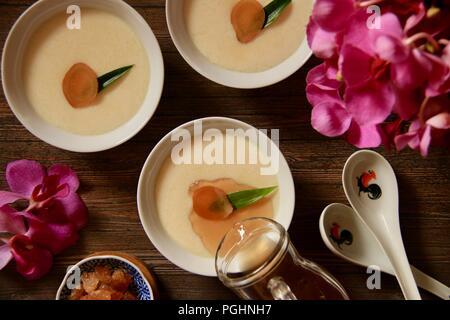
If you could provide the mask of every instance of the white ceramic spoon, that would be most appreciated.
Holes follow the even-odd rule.
[[[390,261],[402,291],[406,300],[420,300],[421,298],[410,267],[404,247],[400,228],[398,208],[398,189],[397,182],[394,171],[388,161],[379,154],[373,151],[363,150],[355,153],[348,159],[344,167],[342,179],[345,193],[349,202],[355,211],[366,225],[371,230],[383,249]]]
[[[366,267],[375,265],[379,267],[381,271],[389,274],[394,275],[394,271],[391,264],[380,245],[371,232],[352,208],[344,204],[334,203],[326,207],[321,214],[319,225],[321,236],[326,246],[336,255],[355,264]],[[445,300],[450,300],[450,288],[412,266],[411,269],[418,286],[428,291]],[[351,241],[345,237],[351,234]]]

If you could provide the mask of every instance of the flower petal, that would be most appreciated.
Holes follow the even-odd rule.
[[[391,71],[393,80],[396,85],[397,86],[402,89],[411,90],[415,89],[424,84],[427,79],[432,67],[431,63],[425,58],[420,50],[414,49],[409,57],[403,61],[392,64]]]
[[[352,122],[346,136],[348,142],[359,148],[375,148],[381,145],[382,141],[382,136],[380,130],[377,125],[368,125],[362,126],[358,125],[354,120]]]
[[[345,98],[347,109],[357,123],[362,126],[379,124],[385,120],[391,113],[395,102],[395,93],[390,85],[379,81],[371,81],[366,84],[352,87],[348,87],[345,94]]]
[[[330,89],[338,89],[340,85],[340,81],[336,80],[337,72],[337,68],[328,64],[326,61],[310,70],[307,75],[306,79],[306,83],[309,84],[322,85],[320,86],[326,87]]]
[[[11,191],[15,193],[21,194],[25,195],[29,197],[36,186],[42,183],[43,180],[46,175],[46,171],[44,167],[36,161],[24,160],[18,160],[8,164],[6,170],[6,178]]]
[[[29,228],[26,234],[32,241],[40,246],[49,250],[54,254],[57,254],[76,243],[79,237],[74,226],[69,222],[65,223],[51,222],[48,219],[25,212],[20,214],[27,218]]]
[[[430,126],[426,126],[424,131],[420,140],[420,144],[419,146],[420,152],[423,157],[425,157],[428,155],[429,147],[431,143],[431,128]]]
[[[371,69],[373,58],[365,52],[356,47],[352,45],[345,45],[342,50],[340,58],[340,64],[342,72],[344,79],[348,86],[358,85],[367,81],[372,77]]]
[[[431,70],[428,79],[428,85],[426,89],[426,96],[431,97],[439,96],[439,95],[447,93],[448,90],[450,90],[450,69],[447,65],[444,60],[436,56],[431,54],[425,53],[424,55],[428,60],[431,64]]]
[[[409,47],[404,44],[401,38],[397,38],[390,35],[381,35],[377,37],[374,43],[375,47],[375,50],[380,58],[389,62],[394,63],[402,62],[407,59],[410,53]]]
[[[443,112],[432,117],[426,121],[426,124],[434,128],[439,129],[450,129],[450,113],[448,112]]]
[[[322,134],[329,137],[334,137],[339,136],[345,133],[348,129],[350,125],[351,121],[351,117],[345,108],[341,104],[337,102],[332,101],[330,102],[323,102],[315,106],[312,111],[311,121],[313,128]]]
[[[348,24],[344,32],[343,31],[342,47],[348,44],[357,47],[368,54],[373,56],[374,52],[373,44],[369,37],[372,30],[369,29],[367,25],[368,21],[370,20],[371,14],[367,13],[366,10],[359,10]]]
[[[375,28],[370,30],[371,31],[370,40],[372,41],[376,39],[380,35],[388,35],[399,39],[403,38],[404,34],[403,30],[402,25],[397,15],[390,12],[382,14],[380,18],[380,29]]]
[[[395,63],[403,61],[410,55],[410,47],[404,44],[403,39],[405,35],[403,31],[402,25],[397,15],[390,12],[386,12],[379,19],[379,28],[374,28],[370,29],[368,36],[371,45],[375,53],[383,60]]]
[[[53,257],[49,251],[38,246],[29,238],[23,235],[16,235],[8,242],[16,263],[17,271],[29,280],[34,280],[42,277],[50,271],[53,261]]]
[[[25,199],[29,198],[28,197],[15,193],[4,191],[0,191],[0,206],[6,205],[7,204],[11,204],[18,200]]]
[[[410,120],[412,116],[414,116],[419,110],[421,105],[424,98],[422,90],[414,90],[416,91],[405,90],[394,87],[394,89],[396,96],[396,100],[393,111],[398,114],[402,120]]]
[[[312,84],[308,85],[307,84],[306,90],[307,98],[310,103],[313,107],[326,101],[332,101],[339,102],[341,99],[339,95],[338,90],[325,88],[318,85]]]
[[[417,12],[413,14],[406,20],[405,27],[405,32],[408,32],[417,25],[421,22],[426,15],[426,9],[423,3],[421,3],[418,7],[418,12]]]
[[[68,197],[56,199],[55,200],[50,209],[50,211],[55,212],[59,212],[63,214],[71,224],[73,224],[77,230],[79,230],[85,227],[87,223],[88,215],[88,211],[86,206],[78,194],[72,193],[67,196]]]
[[[450,68],[450,41],[449,44],[447,44],[443,51],[442,58],[445,63],[446,63],[449,68]]]
[[[348,24],[343,37],[343,45],[349,44],[357,47],[368,54],[374,56],[376,52],[376,41],[379,36],[389,36],[398,39],[402,39],[404,36],[403,30],[400,22],[397,16],[391,13],[385,13],[377,20],[373,19],[374,15],[364,10],[359,10],[354,16],[351,22]],[[368,23],[372,21],[376,22],[379,21],[379,26],[369,27]]]
[[[8,265],[11,260],[12,260],[13,256],[11,252],[10,246],[7,244],[5,244],[0,246],[0,270],[1,270],[6,266]]]
[[[348,23],[355,9],[354,0],[342,0],[338,1],[332,0],[316,0],[313,10],[312,16],[315,21],[324,29],[328,31],[336,32],[342,30]]]
[[[337,41],[337,35],[334,33],[326,31],[322,29],[311,19],[307,27],[307,36],[308,44],[310,48],[314,53],[318,57],[324,59],[329,59],[333,57],[337,54],[337,50],[338,46]]]
[[[72,192],[76,192],[78,190],[79,186],[79,180],[77,175],[69,166],[61,165],[52,165],[48,170],[48,175],[55,175],[59,176],[59,184],[61,185],[66,184],[70,187],[70,191]]]
[[[42,247],[47,249],[54,254],[58,254],[73,245],[78,241],[79,237],[77,233],[75,228],[70,224],[63,224],[43,223],[37,220],[30,221],[30,228],[26,234],[28,236],[37,244]]]
[[[18,234],[22,234],[26,232],[26,228],[22,216],[18,215],[17,212],[7,205],[0,208],[0,233],[4,232],[7,233]]]
[[[429,98],[426,104],[420,111],[417,117],[423,121],[412,122],[414,123],[410,126],[414,126],[418,129],[422,127],[422,122],[427,120],[441,113],[450,112],[450,96],[445,94],[446,95],[441,95],[433,98]]]
[[[398,151],[403,150],[403,149],[414,141],[419,139],[418,134],[417,132],[409,132],[399,135],[397,135],[394,140],[395,144],[396,147]]]
[[[403,120],[399,117],[397,117],[397,118],[390,121],[387,121],[380,125],[379,126],[382,137],[382,143],[388,151],[389,150],[390,150],[392,145],[394,145],[394,140],[397,135],[398,135],[402,128]]]
[[[411,149],[416,150],[419,148],[421,137],[421,132],[423,132],[423,130],[422,125],[420,120],[416,118],[416,119],[411,122],[408,132],[400,135],[396,136],[394,140],[397,150],[401,150],[407,146],[408,145]]]

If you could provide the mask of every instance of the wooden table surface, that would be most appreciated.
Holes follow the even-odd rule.
[[[227,116],[247,122],[259,128],[280,128],[280,148],[288,161],[294,177],[296,189],[296,205],[294,218],[289,231],[294,244],[302,255],[324,266],[343,283],[353,299],[403,299],[397,281],[391,276],[382,274],[382,290],[370,290],[366,288],[366,270],[335,257],[324,245],[319,234],[318,223],[320,213],[325,206],[333,202],[347,203],[340,180],[344,162],[356,149],[342,140],[325,138],[314,131],[310,124],[310,108],[304,94],[306,72],[320,61],[312,59],[299,71],[285,81],[267,88],[249,91],[226,88],[205,79],[190,68],[177,51],[170,38],[166,24],[164,0],[132,0],[127,2],[136,8],[151,26],[162,48],[166,70],[165,86],[161,102],[155,115],[144,129],[130,141],[112,150],[93,154],[78,154],[57,149],[42,142],[29,133],[11,113],[2,91],[0,99],[0,189],[8,189],[4,177],[4,168],[8,162],[18,159],[35,159],[46,165],[61,163],[69,165],[77,172],[81,181],[81,195],[89,209],[89,224],[81,233],[81,239],[77,244],[56,258],[52,271],[41,280],[30,282],[23,279],[9,266],[0,272],[0,299],[53,299],[67,267],[95,251],[118,250],[133,254],[142,259],[157,276],[163,299],[232,299],[236,297],[216,279],[194,275],[179,269],[161,255],[147,238],[139,221],[136,204],[136,188],[141,167],[150,151],[165,134],[178,125],[197,118],[209,116]],[[396,152],[380,149],[394,167],[399,181],[401,224],[406,250],[413,265],[450,286],[450,189],[449,152],[435,149],[426,160],[413,151]],[[35,1],[24,0],[0,0],[0,38],[1,48],[14,21]],[[423,298],[429,299],[434,297],[422,290]]]

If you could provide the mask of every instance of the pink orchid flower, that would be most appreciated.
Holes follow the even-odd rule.
[[[9,244],[10,245],[12,254],[16,263],[17,271],[29,280],[35,280],[40,278],[49,272],[52,266],[53,260],[52,254],[47,250],[36,245],[31,239],[24,235],[17,235],[10,239]]]
[[[423,111],[411,124],[407,133],[397,135],[394,140],[398,150],[401,150],[407,146],[415,150],[419,150],[423,157],[428,155],[430,145],[432,141],[437,145],[444,145],[448,144],[448,140],[450,125],[450,100],[446,95],[431,99],[423,108]]]
[[[0,270],[4,268],[11,260],[15,259],[17,271],[26,278],[30,280],[38,279],[44,275],[50,270],[52,263],[52,256],[50,251],[37,245],[31,238],[26,235],[26,228],[23,217],[8,205],[4,205],[0,210]],[[2,237],[1,234],[9,235],[10,238]]]
[[[430,53],[415,46],[417,42],[425,40],[439,52],[440,46],[429,34],[422,32],[408,38],[402,28],[396,16],[392,14],[387,14],[382,16],[383,24],[388,26],[389,34],[372,33],[372,41],[375,45],[375,52],[384,60],[391,64],[391,78],[396,87],[400,90],[414,90],[426,84],[426,96],[431,97],[442,95],[450,90],[450,64],[448,61],[448,44],[442,51],[441,57]],[[416,110],[410,108],[410,110],[403,110],[405,115],[404,119],[408,119]]]
[[[0,270],[14,258],[18,271],[28,279],[36,279],[48,272],[52,263],[52,254],[57,254],[75,243],[78,239],[78,231],[87,224],[87,209],[77,192],[79,185],[78,177],[69,167],[58,165],[52,166],[48,170],[37,162],[26,160],[20,160],[8,164],[6,171],[6,179],[11,191],[0,191],[0,233],[6,233],[10,236],[1,238],[3,244],[0,248]],[[17,206],[21,206],[19,210],[15,210]]]
[[[329,137],[335,137],[345,135],[348,142],[360,148],[365,148],[376,147],[380,145],[382,140],[380,131],[378,126],[369,124],[364,126],[359,125],[354,119],[349,111],[346,107],[339,93],[340,82],[335,79],[336,69],[323,63],[310,71],[307,78],[308,85],[306,90],[308,100],[313,106],[311,121],[313,128],[322,134]]]
[[[427,97],[434,97],[439,96],[446,93],[450,91],[450,44],[446,44],[448,45],[443,49],[441,58],[434,55],[426,53],[426,57],[431,65],[431,70],[428,83],[427,84],[425,92]]]
[[[322,65],[310,71],[307,78],[307,98],[313,107],[311,121],[313,126],[318,132],[330,137],[345,136],[348,141],[358,147],[374,147],[382,143],[388,147],[395,144],[399,150],[408,145],[426,155],[433,139],[433,145],[447,145],[449,134],[447,124],[448,109],[430,112],[427,101],[440,100],[450,92],[450,9],[446,0],[430,4],[425,3],[421,0],[316,0],[307,30],[308,42],[315,55],[325,60]],[[372,5],[381,7],[381,15],[377,21],[375,12],[366,9]]]
[[[425,97],[435,97],[447,93],[450,89],[450,48],[449,44],[443,49],[441,57],[432,54],[415,45],[417,41],[425,40],[434,46],[437,51],[441,46],[427,33],[420,33],[408,38],[406,34],[408,30],[403,28],[398,17],[391,13],[383,14],[380,19],[382,28],[378,30],[370,30],[362,28],[361,21],[365,20],[364,13],[360,13],[359,27],[349,30],[343,40],[343,47],[340,58],[343,77],[347,80],[349,85],[367,82],[370,79],[384,78],[386,82],[391,82],[390,86],[395,96],[395,103],[392,109],[404,120],[410,120],[418,111]],[[425,95],[420,92],[425,85]],[[381,89],[377,93],[387,93]],[[385,114],[387,113],[386,104],[384,104]],[[346,63],[346,54],[349,55]],[[348,107],[352,110],[352,104]]]
[[[8,164],[6,171],[6,179],[11,191],[12,192],[0,191],[0,205],[11,204],[19,200],[25,199],[29,201],[29,206],[22,211],[30,212],[36,214],[36,216],[49,222],[56,222],[72,224],[76,230],[83,228],[87,222],[87,210],[83,202],[76,192],[79,186],[79,181],[76,173],[67,166],[59,165],[52,166],[48,170],[37,162],[28,160],[19,160]]]
[[[414,120],[411,125],[408,133],[397,135],[394,140],[397,148],[397,150],[401,150],[408,146],[412,149],[416,150],[420,150],[421,155],[424,156],[428,155],[429,146],[431,142],[431,126],[422,126],[419,120]]]
[[[356,28],[344,37],[344,46],[341,53],[340,61],[343,77],[347,82],[349,94],[348,107],[351,111],[360,116],[359,121],[362,125],[370,120],[376,123],[383,122],[382,118],[388,116],[393,110],[399,114],[402,119],[408,120],[418,111],[423,99],[422,95],[415,90],[429,82],[439,86],[444,75],[444,71],[437,71],[434,67],[429,54],[414,47],[414,39],[407,39],[397,15],[390,13],[382,14],[380,19],[382,28],[378,30],[370,30],[366,28]],[[362,101],[370,102],[373,107],[369,112],[364,112]],[[377,110],[376,116],[371,116],[373,110]],[[432,77],[436,78],[435,82],[431,82]],[[357,89],[355,94],[353,86]],[[370,119],[365,118],[370,115]]]
[[[378,56],[370,43],[370,33],[375,32],[379,34],[388,34],[391,29],[372,31],[365,27],[360,28],[356,27],[346,33],[343,42],[339,64],[340,74],[344,82],[340,93],[336,84],[326,86],[322,81],[324,77],[316,76],[322,68],[322,73],[328,72],[321,67],[311,71],[307,80],[308,84],[307,91],[308,99],[314,107],[312,115],[312,124],[315,129],[327,136],[338,136],[348,131],[347,140],[354,145],[361,147],[377,147],[381,142],[381,136],[379,126],[391,113],[396,101],[396,94],[390,80],[390,64]],[[367,13],[355,15],[353,22],[361,24],[367,17]],[[383,16],[386,27],[391,23],[399,24],[397,20],[391,21],[392,16]],[[329,82],[336,79],[324,76]],[[338,76],[339,72],[337,70],[333,73]],[[358,43],[358,47],[354,44]]]

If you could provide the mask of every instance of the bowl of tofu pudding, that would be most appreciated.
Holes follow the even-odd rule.
[[[192,68],[205,77],[217,83],[230,87],[248,89],[269,86],[285,79],[302,67],[312,54],[307,42],[306,33],[306,28],[312,9],[315,0],[166,0],[166,15],[168,27],[173,41],[181,55]]]
[[[4,92],[11,109],[19,121],[34,135],[45,142],[59,148],[76,152],[95,152],[112,148],[130,139],[146,125],[157,108],[162,93],[164,78],[164,67],[160,47],[150,27],[138,12],[122,0],[81,0],[74,2],[70,0],[40,0],[28,8],[14,24],[5,43],[2,59],[2,80]]]
[[[276,145],[270,132],[265,133],[256,129],[248,124],[231,118],[211,117],[192,121],[180,126],[169,133],[157,144],[148,157],[142,169],[139,180],[137,194],[137,202],[140,219],[146,234],[159,252],[180,268],[199,275],[216,276],[214,259],[218,247],[225,234],[239,221],[254,217],[263,217],[273,219],[288,229],[294,213],[295,195],[293,179],[288,164]]]

